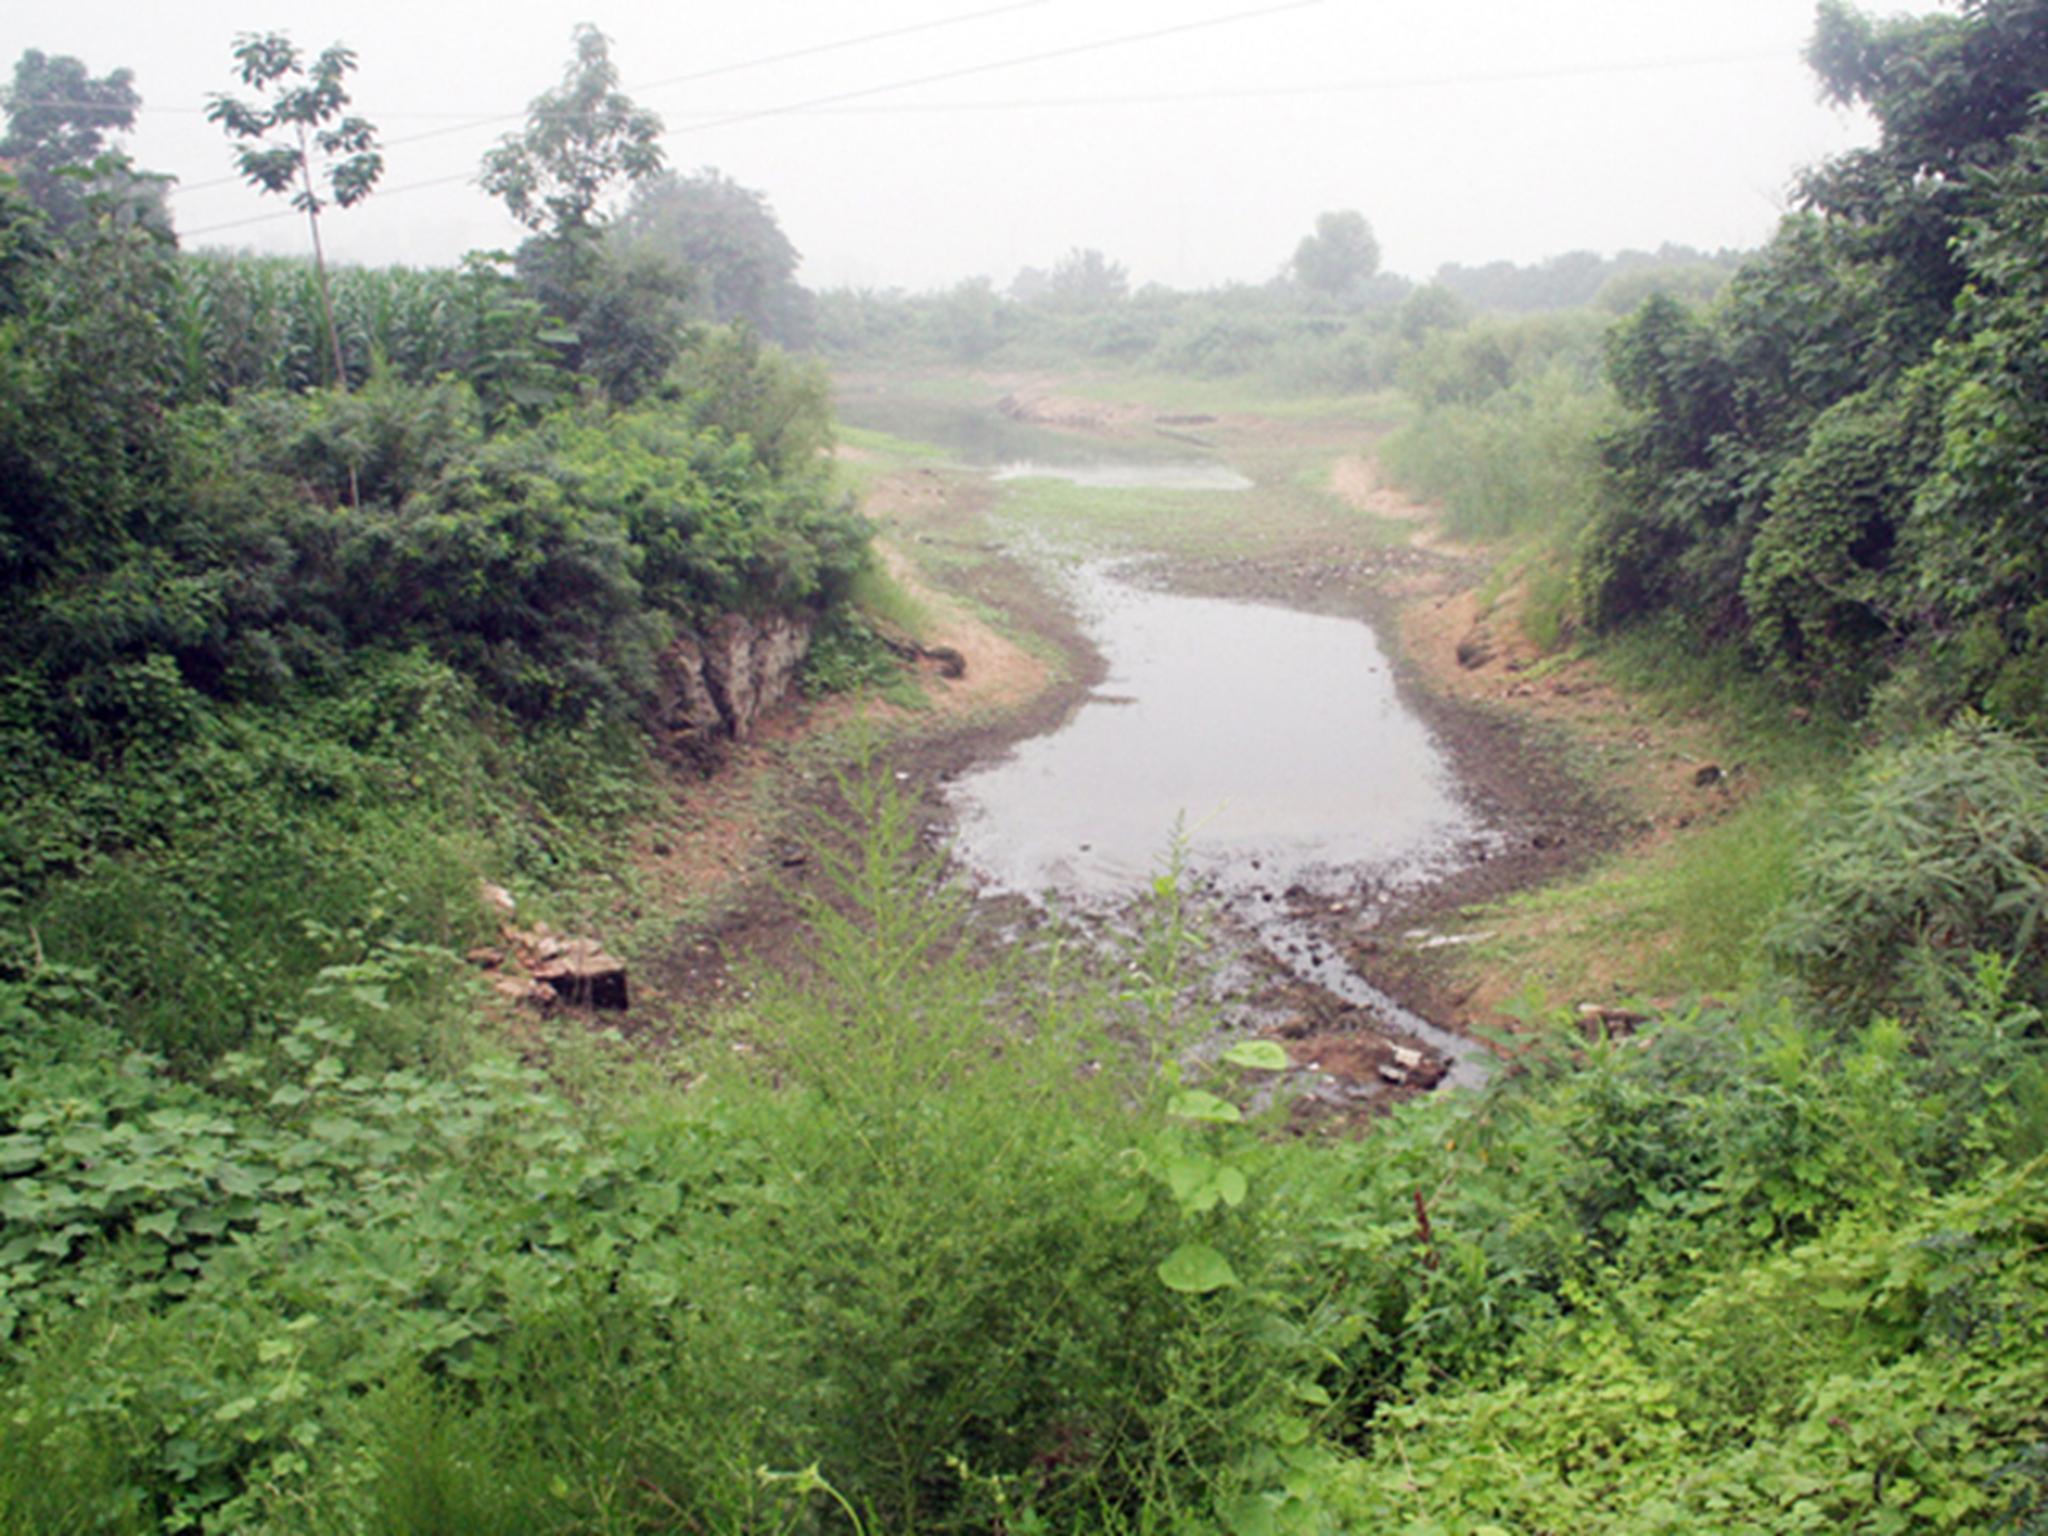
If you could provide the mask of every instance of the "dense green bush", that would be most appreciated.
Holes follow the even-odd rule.
[[[1414,404],[1413,414],[1377,450],[1380,463],[1396,485],[1443,508],[1449,531],[1462,538],[1519,540],[1523,546],[1521,576],[1529,597],[1521,613],[1524,630],[1545,649],[1556,644],[1571,621],[1569,549],[1599,503],[1600,465],[1596,443],[1615,410],[1599,368],[1604,322],[1590,314],[1479,317],[1457,325],[1421,327],[1418,340],[1399,351],[1399,382]]]
[[[31,303],[6,326],[13,379],[0,413],[0,578],[18,621],[0,641],[0,656],[62,706],[44,711],[45,725],[69,751],[103,756],[188,714],[194,700],[263,700],[332,672],[351,647],[424,645],[477,681],[488,699],[529,720],[627,719],[652,693],[652,662],[670,627],[733,609],[827,609],[865,561],[866,524],[829,494],[821,456],[829,428],[823,389],[814,375],[724,332],[697,337],[700,356],[665,391],[628,412],[591,400],[522,425],[458,382],[411,383],[380,365],[352,393],[237,391],[231,404],[182,404],[175,341],[164,318],[177,268],[152,235],[107,231],[51,251],[25,280]]]
[[[1805,993],[1837,1017],[1853,1020],[1881,1011],[1909,1010],[1936,1025],[1949,1008],[1954,977],[1971,973],[1974,953],[1988,950],[2010,968],[2017,997],[2048,1004],[2048,772],[2036,746],[1972,719],[1946,731],[1876,756],[1864,766],[1825,821],[1816,827],[1796,873],[1794,891],[1769,941],[1776,957]]]
[[[1120,1529],[1261,1491],[1314,1414],[1285,1384],[1307,1361],[1307,1340],[1278,1323],[1298,1246],[1271,1240],[1284,1192],[1223,1097],[1163,1090],[1154,1065],[1175,996],[1170,916],[1113,982],[1056,947],[985,964],[960,949],[961,900],[918,861],[912,808],[857,785],[859,843],[821,848],[836,894],[812,910],[817,983],[762,991],[713,1054],[733,1063],[688,1097],[648,1091],[621,1115],[582,1112],[502,1066],[441,1077],[386,1067],[361,1030],[402,999],[403,953],[325,969],[296,1022],[221,1059],[207,1085],[170,1081],[105,1030],[92,977],[35,963],[0,977],[0,1007],[45,1043],[11,1032],[0,1105],[8,1270],[0,1326],[15,1332],[0,1408],[37,1435],[38,1463],[0,1456],[0,1507],[11,1530],[27,1517],[298,1530],[449,1529],[756,1530],[788,1500],[755,1469],[819,1464],[874,1530]]]
[[[1616,329],[1610,371],[1628,417],[1604,439],[1610,495],[1584,546],[1580,577],[1588,619],[1609,629],[1667,610],[1681,612],[1708,638],[1737,644],[1793,689],[1853,717],[1875,699],[1941,713],[1976,706],[2012,723],[2039,725],[2048,693],[2040,529],[2044,380],[2043,133],[2035,105],[2048,81],[2048,26],[2040,0],[1980,0],[1959,13],[1879,23],[1842,5],[1826,5],[1809,60],[1834,99],[1870,108],[1880,141],[1821,166],[1805,177],[1806,211],[1787,219],[1770,247],[1740,269],[1714,307],[1693,313],[1671,297],[1655,297]]]

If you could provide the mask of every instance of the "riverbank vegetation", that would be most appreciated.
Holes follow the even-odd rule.
[[[544,134],[505,145],[507,184],[536,215],[528,248],[445,272],[337,270],[181,251],[132,168],[0,184],[0,1530],[30,1532],[970,1532],[2013,1531],[2048,1527],[2048,770],[2040,744],[2041,144],[2027,98],[2048,84],[2048,17],[2034,0],[1985,0],[1956,15],[1876,25],[1829,6],[1813,53],[1829,88],[1877,110],[1880,147],[1813,176],[1814,202],[1761,257],[1449,273],[1413,292],[1381,274],[1362,219],[1321,220],[1271,291],[1133,296],[1112,261],[1082,252],[1002,299],[973,284],[926,301],[799,295],[759,201],[715,177],[643,182],[625,229],[538,195]],[[1489,1088],[1405,1106],[1356,1139],[1302,1137],[1258,1091],[1283,1054],[1251,1041],[1198,1068],[1184,1048],[1212,1029],[1201,917],[1169,870],[1118,939],[1050,925],[991,943],[885,767],[856,766],[807,858],[820,872],[797,952],[671,1034],[526,1051],[460,956],[495,935],[480,875],[553,899],[619,845],[664,748],[671,644],[726,613],[799,615],[828,635],[813,683],[866,678],[857,603],[907,622],[822,454],[832,434],[822,372],[754,339],[755,311],[841,351],[1031,366],[1080,354],[1258,395],[1278,385],[1404,401],[1383,464],[1501,562],[1495,583],[1551,658],[1577,647],[1646,699],[1703,690],[1778,785],[1656,868],[1594,871],[1635,921],[1618,945],[1679,933],[1666,1008],[1584,1018],[1536,998]],[[752,228],[759,269],[699,290],[658,249],[708,207]],[[1366,526],[1283,444],[1269,503],[1329,544]],[[1115,532],[1142,543],[1150,519],[1221,559],[1254,546],[1162,494]],[[1039,484],[1037,516],[1081,518],[1086,506]],[[574,64],[605,86],[602,39],[580,36]],[[1586,886],[1531,897],[1588,908]]]

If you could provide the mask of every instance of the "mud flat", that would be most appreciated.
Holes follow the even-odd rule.
[[[896,398],[891,380],[846,418],[876,434],[862,471],[894,568],[955,613],[962,647],[983,646],[963,681],[925,680],[936,707],[883,741],[874,759],[920,806],[929,833],[991,897],[992,928],[1048,890],[1063,909],[1111,909],[1148,885],[1181,826],[1188,836],[1186,884],[1216,915],[1229,944],[1232,1028],[1282,1039],[1295,1066],[1286,1085],[1305,1117],[1351,1125],[1412,1094],[1483,1082],[1495,1056],[1463,1028],[1472,1017],[1415,957],[1438,942],[1437,915],[1554,877],[1594,852],[1609,828],[1605,808],[1510,714],[1446,688],[1418,661],[1405,618],[1471,591],[1484,569],[1468,552],[1433,544],[1406,518],[1359,506],[1332,477],[1384,428],[1361,415],[1288,418],[1201,414],[1197,433],[1144,407],[1035,396],[1014,381],[947,378],[927,397]],[[803,955],[798,897],[816,881],[783,832],[768,834],[717,916],[678,930],[658,965],[671,1004],[716,1006],[750,965],[786,968]],[[828,771],[787,776],[782,826],[831,825],[841,814]],[[1015,686],[987,687],[989,658],[1002,658]],[[802,709],[776,729],[800,745],[807,730]]]
[[[1476,1087],[1487,1075],[1484,1049],[1400,1006],[1322,939],[1305,913],[1360,913],[1475,862],[1500,841],[1464,795],[1427,725],[1404,704],[1375,632],[1363,622],[1261,603],[1192,596],[1140,586],[1130,568],[1092,562],[1071,570],[1067,580],[1084,632],[1105,659],[1105,678],[1060,726],[955,779],[945,797],[956,818],[953,852],[989,891],[1052,896],[1066,907],[1112,909],[1142,893],[1179,843],[1184,875],[1287,974],[1359,1011],[1421,1061],[1370,1074],[1376,1090],[1418,1080]]]

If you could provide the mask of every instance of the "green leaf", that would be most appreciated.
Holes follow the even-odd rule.
[[[1240,1169],[1200,1152],[1177,1152],[1164,1164],[1167,1181],[1176,1201],[1186,1214],[1197,1215],[1213,1209],[1219,1202],[1234,1207],[1242,1203],[1248,1191],[1247,1179]]]
[[[1243,1203],[1248,1191],[1247,1178],[1240,1169],[1233,1165],[1223,1165],[1217,1171],[1215,1183],[1219,1196],[1224,1204],[1233,1208]]]
[[[1209,1206],[1196,1204],[1215,1181],[1215,1160],[1203,1153],[1182,1153],[1174,1156],[1167,1162],[1165,1170],[1169,1186],[1176,1201],[1185,1209],[1192,1211],[1206,1210]],[[1215,1203],[1212,1195],[1208,1205]]]
[[[1284,1048],[1277,1042],[1269,1040],[1248,1040],[1239,1043],[1222,1053],[1221,1060],[1228,1064],[1254,1070],[1269,1071],[1283,1071],[1289,1069],[1290,1061]]]
[[[1176,1117],[1211,1123],[1233,1123],[1242,1119],[1241,1114],[1237,1107],[1214,1095],[1202,1090],[1183,1090],[1173,1096],[1167,1107],[1168,1113]]]
[[[1157,1267],[1159,1278],[1169,1289],[1186,1294],[1204,1294],[1225,1288],[1236,1287],[1240,1282],[1228,1260],[1209,1244],[1191,1243],[1180,1246]]]
[[[1231,1499],[1219,1511],[1226,1529],[1234,1536],[1273,1536],[1277,1529],[1272,1497],[1262,1494],[1244,1494]]]

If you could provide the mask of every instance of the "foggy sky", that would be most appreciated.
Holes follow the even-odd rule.
[[[1097,246],[1143,281],[1190,287],[1270,278],[1323,209],[1359,208],[1376,228],[1389,269],[1424,278],[1442,262],[1529,261],[1575,248],[1754,246],[1770,234],[1797,169],[1870,136],[1862,118],[1823,106],[1799,55],[1813,23],[1813,0],[1340,0],[737,124],[713,120],[1261,8],[1261,0],[1044,0],[953,26],[927,24],[992,10],[1004,0],[752,0],[732,5],[649,0],[315,4],[72,0],[46,9],[16,2],[0,15],[0,65],[29,47],[80,56],[95,74],[132,67],[146,107],[127,146],[141,164],[182,178],[172,205],[187,244],[302,252],[305,226],[294,216],[218,229],[285,209],[236,183],[226,141],[201,115],[209,92],[232,88],[229,51],[237,31],[284,29],[310,53],[340,38],[361,54],[354,99],[387,140],[385,184],[369,202],[322,224],[338,260],[446,264],[470,248],[514,245],[522,232],[471,183],[404,189],[464,172],[562,72],[574,23],[590,19],[611,35],[626,89],[667,119],[670,162],[684,171],[711,164],[768,196],[804,260],[807,285],[927,288],[982,274],[1004,286],[1022,265],[1049,265],[1072,247]],[[658,82],[897,27],[915,34],[668,86]]]

